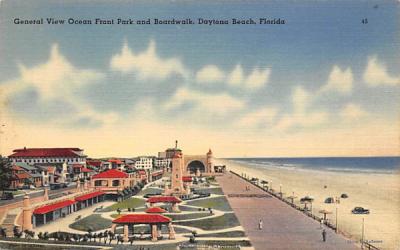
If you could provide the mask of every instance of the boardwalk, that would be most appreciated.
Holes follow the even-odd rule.
[[[273,197],[265,196],[265,192],[249,184],[240,178],[230,173],[228,173],[223,176],[217,177],[217,179],[235,213],[250,239],[256,250],[273,249],[339,249],[343,250],[348,249],[358,249],[355,245],[351,244],[348,240],[336,234],[331,229],[326,229],[327,235],[327,241],[323,242],[319,223],[308,217],[279,200]],[[258,230],[258,222],[261,218],[263,222],[263,230]],[[251,186],[250,192],[245,190],[246,184]],[[254,197],[244,197],[250,195]]]

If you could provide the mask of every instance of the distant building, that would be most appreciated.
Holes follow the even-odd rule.
[[[135,162],[135,168],[138,170],[150,170],[152,169],[154,165],[153,166],[154,157],[142,156],[139,157],[138,156]]]
[[[154,161],[154,168],[160,169],[167,168],[170,166],[171,160],[172,159],[166,158],[155,158]]]
[[[32,185],[36,187],[41,187],[43,183],[43,180],[42,175],[39,170],[39,169],[35,167],[22,162],[18,162],[18,163],[13,164],[23,169],[30,177],[31,186]]]
[[[38,163],[65,163],[69,164],[78,163],[85,164],[87,155],[84,155],[83,150],[78,148],[24,148],[22,149],[17,149],[13,150],[14,153],[8,156],[12,161],[12,163],[22,162],[31,165]]]
[[[91,186],[98,191],[102,191],[108,194],[117,194],[125,190],[124,189],[133,187],[136,183],[135,173],[128,173],[120,171],[116,169],[112,169],[96,174],[91,177]]]

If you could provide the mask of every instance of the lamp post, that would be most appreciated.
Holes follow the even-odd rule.
[[[364,249],[364,216],[362,219],[362,233],[361,242],[362,240],[361,245],[361,249]]]
[[[280,195],[282,199],[282,184],[278,185],[280,186]]]
[[[335,222],[336,225],[336,230],[335,230],[337,234],[338,232],[338,208],[336,205],[336,217],[335,215],[336,219],[335,217],[336,223]]]

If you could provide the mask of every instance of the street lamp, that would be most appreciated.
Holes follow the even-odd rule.
[[[362,240],[361,245],[361,249],[364,249],[364,229],[365,231],[364,226],[364,216],[362,219],[362,235],[361,239],[362,237],[361,242]]]
[[[280,196],[282,199],[282,184],[278,185],[280,186]]]

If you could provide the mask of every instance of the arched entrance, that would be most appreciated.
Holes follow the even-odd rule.
[[[200,171],[201,172],[205,172],[205,164],[204,166],[203,162],[197,160],[193,160],[195,161],[192,161],[188,164],[187,169],[189,173],[194,174],[195,174],[198,168]]]

